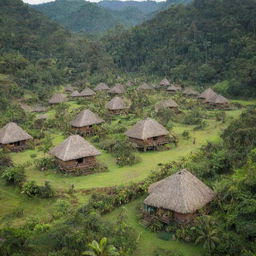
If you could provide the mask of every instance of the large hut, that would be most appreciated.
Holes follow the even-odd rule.
[[[214,192],[207,186],[195,176],[185,169],[183,169],[168,177],[155,183],[150,186],[148,191],[149,193],[148,197],[144,201],[145,207],[147,212],[151,215],[157,216],[159,220],[164,222],[168,224],[172,219],[173,219],[180,223],[188,223],[197,215],[197,211],[213,200],[214,196]]]
[[[104,120],[102,119],[97,115],[88,109],[86,109],[79,113],[76,117],[71,123],[71,125],[75,131],[81,134],[94,134],[96,131],[96,127],[104,122]]]
[[[49,101],[50,104],[57,104],[65,102],[67,100],[67,96],[65,94],[59,93],[57,93],[53,95]]]
[[[109,111],[110,113],[115,114],[122,114],[126,112],[128,108],[128,105],[126,101],[125,103],[125,100],[120,97],[117,96],[113,98],[106,104],[106,107]]]
[[[72,135],[63,142],[57,146],[53,148],[50,152],[56,159],[61,170],[69,172],[80,171],[91,169],[95,167],[97,163],[96,160],[96,156],[101,154],[95,147],[78,135]]]
[[[217,108],[222,109],[229,108],[229,102],[224,96],[220,95],[216,94],[218,95],[211,96],[213,97],[207,98],[208,99],[204,100],[204,103],[209,104],[209,105],[214,107]]]
[[[211,88],[206,89],[205,91],[198,95],[198,99],[199,99],[203,101],[204,101],[217,95]]]
[[[0,130],[0,146],[6,149],[13,151],[21,151],[25,149],[27,144],[27,141],[33,139],[31,135],[30,135],[15,123],[14,122],[10,122],[1,129]]]
[[[183,95],[191,97],[197,97],[199,94],[197,91],[191,88],[185,88],[183,92],[182,91]]]
[[[155,107],[155,111],[157,112],[161,109],[171,109],[177,111],[178,109],[178,105],[174,100],[170,99],[163,101],[156,104]]]
[[[144,82],[144,83],[141,84],[138,88],[138,90],[142,90],[147,91],[153,90],[153,87],[148,84]]]
[[[169,143],[170,141],[168,136],[169,134],[168,130],[156,121],[153,119],[147,118],[147,119],[139,121],[124,134],[128,136],[129,140],[137,145],[137,147],[144,150],[157,148],[159,146]]]
[[[120,94],[124,94],[126,90],[125,86],[121,84],[117,84],[109,90],[109,93],[112,94],[117,94],[115,95]]]
[[[110,89],[106,83],[100,83],[95,87],[94,91],[108,91]]]
[[[175,85],[171,84],[173,85],[170,85],[167,89],[166,88],[167,92],[171,93],[175,93],[181,90],[181,87],[179,87]]]
[[[170,80],[167,80],[165,77],[161,82],[160,80],[159,87],[160,88],[166,88],[172,84],[168,81]]]
[[[96,94],[93,90],[89,88],[85,88],[80,94],[81,98],[82,97],[90,98],[95,96]]]

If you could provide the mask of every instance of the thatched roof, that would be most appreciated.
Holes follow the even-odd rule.
[[[41,105],[37,105],[33,106],[32,112],[37,112],[38,113],[47,111],[47,108]]]
[[[183,94],[191,96],[197,96],[199,93],[193,89],[191,88],[185,88],[183,92]]]
[[[94,96],[96,94],[93,90],[89,88],[85,88],[80,94],[80,96],[84,97],[89,96]]]
[[[168,135],[169,133],[167,129],[163,127],[163,126],[153,119],[147,118],[147,119],[139,121],[124,134],[128,136],[128,137],[133,138],[144,140],[149,138],[156,137],[164,135]]]
[[[99,83],[95,88],[94,90],[96,91],[100,91],[109,90],[110,89],[106,83]]]
[[[73,92],[74,90],[74,89],[71,85],[67,85],[65,88],[65,91],[68,92]]]
[[[158,111],[159,109],[166,108],[177,108],[178,106],[178,105],[174,100],[170,99],[168,100],[167,100],[160,102],[155,105],[155,110]]]
[[[113,98],[106,104],[106,108],[110,110],[119,110],[126,109],[128,108],[128,104],[125,103],[127,102],[123,101],[125,100],[117,96]]]
[[[170,86],[171,84],[165,77],[161,82],[160,80],[159,86]]]
[[[75,127],[82,127],[97,124],[103,123],[105,121],[102,119],[94,113],[88,109],[85,110],[81,111],[71,123],[72,126]]]
[[[151,90],[154,88],[148,84],[144,82],[144,83],[139,86],[138,89],[141,90]]]
[[[60,144],[52,149],[49,153],[53,155],[62,161],[66,161],[73,160],[85,157],[94,156],[100,155],[100,152],[92,145],[80,136],[78,135],[73,135],[69,137],[66,140]]]
[[[76,89],[75,92],[74,90],[70,96],[71,97],[81,97],[81,95]]]
[[[219,105],[217,104],[221,105],[224,104],[228,104],[229,102],[224,96],[216,94],[217,95],[213,95],[213,96],[206,99],[205,100],[204,102],[207,103],[214,104]]]
[[[159,208],[169,209],[176,212],[185,214],[192,213],[201,208],[211,201],[214,196],[214,192],[207,186],[196,177],[187,170],[184,169],[160,181],[153,184],[149,187],[149,196],[144,200],[144,204]]]
[[[172,85],[167,88],[167,91],[176,91],[174,92],[181,90],[181,88],[176,86],[172,84]]]
[[[30,106],[24,103],[21,103],[19,104],[21,108],[22,109],[26,112],[33,112],[33,108]]]
[[[3,144],[7,144],[25,140],[33,139],[32,136],[31,136],[15,123],[14,122],[10,122],[1,129],[0,130],[0,143]]]
[[[208,99],[213,97],[217,95],[211,88],[206,89],[205,91],[200,94],[199,94],[198,98],[203,99]]]
[[[109,90],[109,93],[114,94],[121,94],[125,93],[126,89],[124,85],[120,84],[117,84]]]
[[[60,93],[56,93],[56,95],[55,93],[49,101],[50,104],[56,104],[64,102],[67,100],[67,96],[64,94]]]

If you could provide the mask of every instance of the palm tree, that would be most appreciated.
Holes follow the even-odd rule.
[[[108,242],[106,237],[104,237],[100,240],[99,244],[96,240],[94,240],[90,243],[88,245],[90,249],[89,251],[84,251],[82,255],[93,256],[118,256],[119,254],[116,249],[113,245],[108,245]]]

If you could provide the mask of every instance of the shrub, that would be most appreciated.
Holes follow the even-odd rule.
[[[46,180],[44,186],[41,186],[37,185],[35,181],[30,181],[25,184],[24,184],[22,192],[23,193],[30,197],[34,197],[49,198],[53,197],[55,193],[54,192],[54,191],[50,185],[51,184],[47,181]]]
[[[2,148],[0,151],[0,170],[4,168],[4,167],[8,167],[12,166],[12,161],[10,157],[10,156],[3,152]]]
[[[36,167],[41,171],[56,169],[58,168],[58,167],[54,158],[49,157],[46,157],[39,159],[35,161]]]
[[[9,184],[20,186],[22,186],[23,183],[26,179],[25,173],[24,166],[17,166],[13,167],[10,167],[5,169],[2,174],[2,178]]]

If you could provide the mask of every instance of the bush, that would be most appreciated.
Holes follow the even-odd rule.
[[[24,184],[22,192],[23,193],[30,197],[37,197],[46,198],[50,198],[54,197],[55,194],[54,191],[50,185],[51,184],[47,181],[46,180],[44,186],[41,186],[37,185],[35,181],[31,181]]]
[[[5,169],[2,174],[2,178],[9,184],[20,186],[22,186],[23,183],[26,179],[25,173],[24,166],[17,166],[13,167],[10,167]]]
[[[10,156],[3,152],[2,148],[0,151],[0,170],[4,168],[4,167],[8,167],[12,166],[12,161],[10,157]]]
[[[49,157],[45,157],[40,159],[39,159],[35,161],[36,167],[41,171],[57,169],[58,167],[54,158]]]

